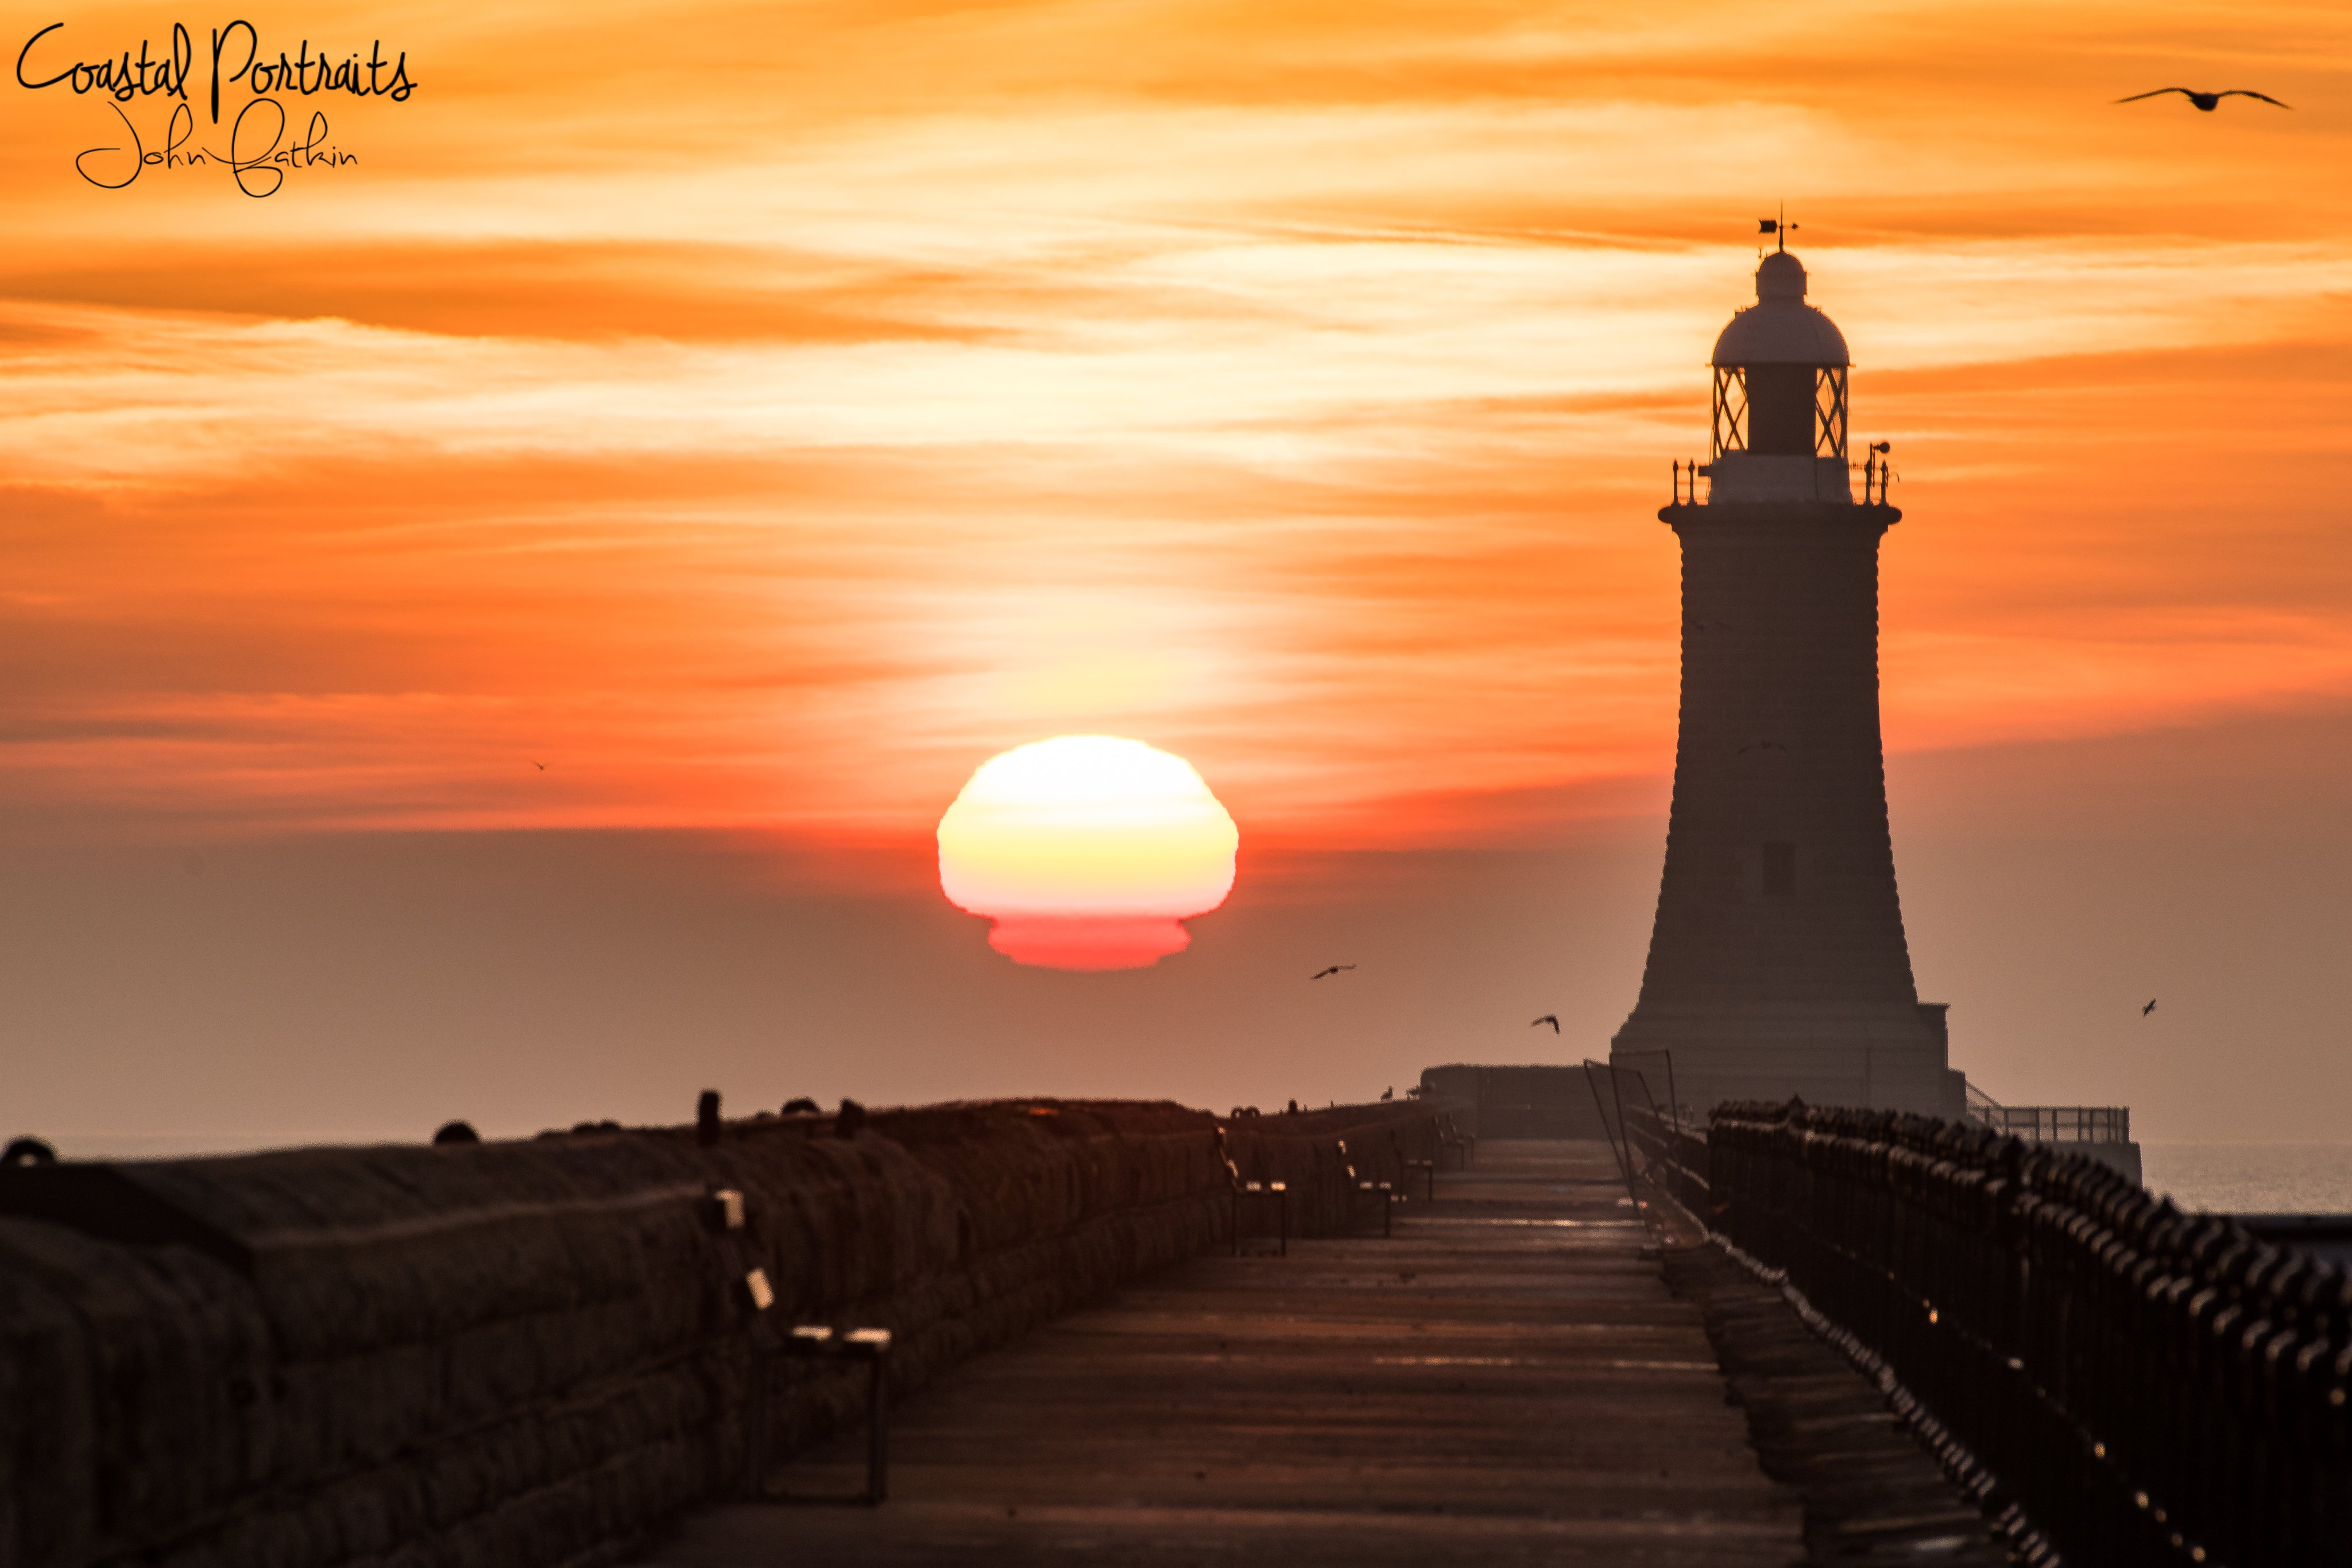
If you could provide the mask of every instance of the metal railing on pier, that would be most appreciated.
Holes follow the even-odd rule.
[[[2223,1216],[2186,1215],[2094,1159],[1997,1134],[1990,1126],[1881,1112],[1756,1103],[1717,1107],[1704,1139],[1628,1107],[1627,1128],[1655,1177],[1727,1241],[1786,1278],[1828,1322],[1832,1337],[1890,1373],[1895,1395],[1985,1474],[1989,1512],[2014,1508],[2071,1568],[2179,1563],[2352,1568],[2352,1275],[2311,1254],[2269,1244]]]
[[[2129,1107],[2062,1106],[2005,1106],[1994,1101],[1971,1083],[1968,1085],[1967,1113],[1970,1120],[2028,1143],[2094,1143],[2122,1144],[2130,1142]]]

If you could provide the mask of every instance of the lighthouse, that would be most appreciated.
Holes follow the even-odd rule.
[[[1760,258],[1754,304],[1738,310],[1714,346],[1710,462],[1676,480],[1674,502],[1659,512],[1681,548],[1681,689],[1675,782],[1658,907],[1638,1003],[1612,1040],[1612,1063],[1641,1071],[1663,1102],[1667,1052],[1679,1100],[1700,1108],[1728,1099],[1768,1099],[1905,1109],[1956,1119],[1965,1111],[1963,1078],[1948,1067],[1943,1007],[1918,1002],[1897,894],[1885,786],[1877,664],[1878,543],[1902,515],[1885,500],[1885,475],[1874,452],[1857,478],[1847,451],[1849,353],[1840,329],[1807,299],[1808,277],[1797,256],[1780,249]]]

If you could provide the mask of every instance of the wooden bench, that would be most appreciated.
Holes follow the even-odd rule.
[[[747,1204],[740,1189],[716,1188],[708,1193],[699,1205],[705,1225],[718,1236],[722,1257],[733,1280],[730,1289],[739,1307],[748,1314],[752,1356],[752,1379],[748,1417],[746,1495],[759,1501],[796,1500],[770,1495],[766,1486],[767,1405],[772,1358],[779,1347],[765,1320],[777,1295],[763,1268],[749,1266],[746,1253]],[[797,1359],[826,1358],[861,1360],[868,1364],[868,1434],[866,1490],[860,1501],[877,1507],[887,1497],[887,1361],[894,1340],[890,1330],[877,1327],[858,1328],[840,1334],[827,1325],[796,1325],[782,1339],[781,1353]]]
[[[1360,1176],[1349,1156],[1346,1139],[1334,1140],[1347,1191],[1349,1229],[1353,1231],[1356,1207],[1363,1197],[1377,1197],[1382,1204],[1383,1238],[1392,1236],[1392,1214],[1394,1204],[1402,1199],[1391,1183]]]
[[[1475,1136],[1463,1133],[1454,1123],[1450,1113],[1443,1113],[1438,1119],[1437,1161],[1441,1166],[1450,1152],[1456,1163],[1454,1168],[1467,1171],[1474,1162]]]
[[[1230,1235],[1233,1257],[1242,1256],[1243,1222],[1246,1205],[1263,1207],[1270,1202],[1276,1211],[1277,1247],[1276,1256],[1287,1258],[1287,1190],[1286,1183],[1244,1180],[1227,1147],[1225,1128],[1216,1128],[1216,1138],[1220,1157],[1228,1172],[1232,1196]]]
[[[827,1325],[795,1324],[784,1341],[784,1354],[801,1359],[843,1359],[866,1362],[869,1366],[868,1387],[866,1490],[859,1500],[868,1506],[878,1506],[887,1499],[887,1362],[894,1340],[889,1329],[858,1328],[841,1334]]]
[[[1399,1134],[1392,1128],[1389,1134],[1392,1155],[1396,1159],[1400,1173],[1400,1186],[1409,1180],[1412,1174],[1419,1173],[1426,1178],[1425,1201],[1433,1201],[1435,1162],[1433,1158],[1410,1158],[1402,1153]]]

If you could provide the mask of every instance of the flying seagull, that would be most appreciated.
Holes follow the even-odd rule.
[[[542,762],[538,762],[534,759],[534,766],[538,770],[544,771],[547,766]]]
[[[1310,977],[1311,979],[1318,979],[1346,970],[1350,970],[1357,967],[1353,964],[1330,966]]]
[[[1559,1025],[1556,1015],[1548,1014],[1532,1020],[1529,1027],[1534,1027],[1548,1024],[1553,1029],[1557,1035],[1559,1031]]]
[[[2229,96],[2246,96],[2285,109],[2293,108],[2268,95],[2250,89],[2229,89],[2209,92],[2177,87],[2170,87],[2114,100],[2117,104],[2132,102],[2169,93],[2179,93],[2184,96],[2200,111],[2209,112],[2215,110],[2221,99]]]
[[[2152,1012],[2157,1004],[2156,998],[2151,998],[2141,1010],[2144,1018]]]

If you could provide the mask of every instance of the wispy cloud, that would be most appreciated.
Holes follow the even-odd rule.
[[[2326,517],[2352,451],[2352,205],[2330,174],[2352,146],[2347,24],[2311,13],[1704,5],[1666,17],[1576,7],[1028,5],[305,13],[313,35],[398,39],[427,86],[411,103],[334,110],[362,161],[257,203],[192,177],[94,193],[68,168],[94,101],[0,93],[0,172],[19,240],[0,273],[0,545],[13,570],[0,605],[0,786],[15,797],[224,821],[466,825],[780,823],[834,832],[921,832],[980,758],[1053,732],[1126,732],[1191,757],[1244,824],[1298,841],[1458,838],[1480,797],[1516,834],[1668,765],[1676,652],[1673,539],[1653,522],[1667,461],[1703,450],[1706,350],[1747,290],[1748,222],[1786,195],[1822,304],[1855,345],[1859,425],[1895,439],[1906,520],[1887,546],[1885,685],[1890,737],[1920,747],[2127,729],[2352,690],[2352,548]],[[2202,60],[2263,71],[2295,115],[2137,115],[2105,99]],[[74,28],[135,43],[142,16],[107,9]]]

